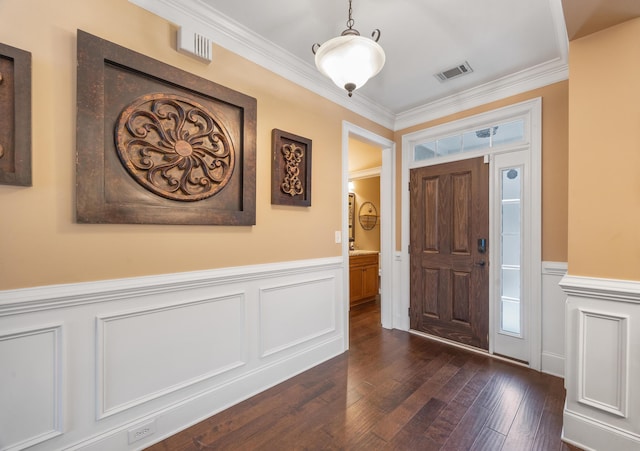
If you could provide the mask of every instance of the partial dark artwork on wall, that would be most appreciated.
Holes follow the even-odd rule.
[[[248,96],[78,30],[77,175],[77,221],[83,223],[205,224],[212,225],[255,225],[256,135],[256,100]]]
[[[271,203],[279,205],[311,206],[311,162],[312,140],[277,129],[272,130],[272,174]]]
[[[31,163],[31,53],[0,43],[0,184],[24,186],[31,186],[32,182]]]

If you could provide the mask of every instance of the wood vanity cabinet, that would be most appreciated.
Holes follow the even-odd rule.
[[[378,293],[378,253],[372,253],[370,254],[354,255],[349,257],[350,293],[350,305],[352,306],[375,299]]]

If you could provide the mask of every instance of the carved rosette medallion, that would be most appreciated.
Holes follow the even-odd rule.
[[[283,192],[292,196],[299,195],[304,192],[302,182],[299,177],[300,171],[300,164],[304,155],[303,149],[293,144],[287,144],[282,147],[282,152],[284,157],[286,173],[281,186]]]
[[[198,201],[212,196],[224,188],[231,178],[235,163],[235,151],[226,130],[205,107],[188,98],[170,94],[157,93],[140,97],[122,111],[115,127],[115,143],[119,158],[131,176],[145,188],[160,196],[177,201]]]

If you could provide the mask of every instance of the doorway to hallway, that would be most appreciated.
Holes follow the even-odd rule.
[[[379,227],[379,240],[380,244],[379,263],[380,322],[383,328],[390,329],[394,327],[393,281],[393,269],[395,242],[395,142],[353,124],[343,121],[342,145],[343,201],[343,215],[342,236],[349,237],[349,143],[352,138],[378,148],[381,153],[381,165],[379,166],[380,188],[379,204],[376,227]],[[343,289],[344,299],[349,300],[349,240],[345,239],[342,243],[342,252],[344,264],[344,277],[345,283]],[[349,311],[349,302],[345,302],[344,308],[345,342],[345,349],[348,349]]]

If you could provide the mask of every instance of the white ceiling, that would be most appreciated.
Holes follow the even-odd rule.
[[[180,26],[187,26],[210,38],[214,45],[221,45],[390,128],[398,129],[430,118],[430,110],[438,109],[440,115],[513,94],[567,78],[567,38],[560,0],[353,0],[354,28],[367,38],[376,27],[382,32],[379,42],[386,54],[386,63],[382,71],[349,99],[345,92],[334,86],[316,71],[311,46],[339,35],[346,27],[349,0],[130,0]],[[465,62],[473,68],[473,73],[444,82],[435,79],[434,74]]]

